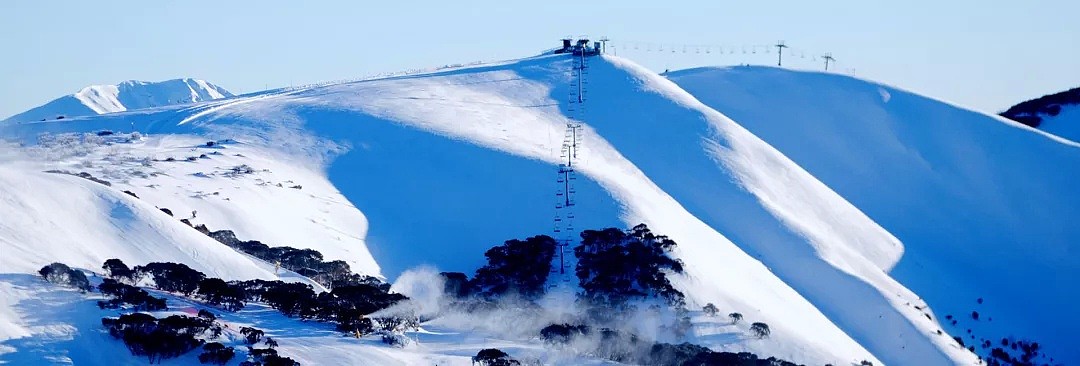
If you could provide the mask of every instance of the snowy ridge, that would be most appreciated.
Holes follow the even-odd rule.
[[[121,112],[130,110],[200,102],[233,97],[231,93],[220,87],[203,80],[187,78],[157,82],[127,81],[114,85],[95,85],[86,87],[75,93],[54,100],[41,106],[7,118],[3,122],[25,122],[46,119],[55,119],[61,116],[67,118]]]

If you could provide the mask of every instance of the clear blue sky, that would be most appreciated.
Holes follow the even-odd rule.
[[[774,55],[705,56],[693,54],[645,52],[643,46],[635,52],[628,42],[738,45],[765,44],[782,39],[808,55],[828,51],[840,60],[842,69],[855,69],[858,75],[986,111],[997,111],[1021,100],[1080,85],[1080,2],[1067,0],[1025,1],[974,0],[842,1],[534,1],[201,1],[63,1],[3,0],[0,9],[0,119],[93,84],[111,84],[130,79],[153,81],[181,77],[203,78],[239,93],[277,86],[356,77],[376,73],[470,61],[519,58],[553,46],[566,34],[606,35],[622,46],[619,53],[658,71],[706,64],[767,63]],[[818,67],[804,60],[792,59],[800,67]]]

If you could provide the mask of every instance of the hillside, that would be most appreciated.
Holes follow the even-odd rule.
[[[1080,87],[1065,91],[1047,95],[1020,103],[1011,107],[1000,115],[1058,136],[1075,141],[1080,141],[1080,101]]]
[[[45,104],[7,118],[7,122],[19,122],[57,119],[61,117],[66,118],[112,113],[145,108],[158,107],[176,104],[185,104],[232,97],[231,93],[220,87],[203,80],[185,78],[157,82],[127,81],[114,85],[95,85],[86,87],[75,93],[58,98]]]
[[[113,186],[187,212],[194,208],[208,228],[246,228],[243,233],[270,244],[337,250],[338,258],[355,260],[357,270],[394,278],[420,264],[463,273],[476,268],[487,248],[509,239],[551,232],[556,168],[568,117],[584,121],[577,192],[577,227],[632,226],[641,221],[678,242],[677,257],[685,262],[687,274],[674,280],[694,310],[712,301],[724,312],[736,311],[773,327],[767,339],[746,338],[746,325],[697,321],[690,340],[718,350],[748,351],[808,364],[853,363],[942,365],[975,363],[974,356],[940,331],[945,313],[962,314],[955,301],[935,296],[940,288],[927,285],[957,266],[950,262],[982,259],[982,251],[932,253],[918,236],[900,236],[842,189],[842,181],[819,180],[799,166],[797,155],[755,135],[754,114],[731,112],[625,59],[608,55],[590,60],[584,107],[569,104],[571,58],[563,54],[409,76],[344,83],[74,120],[3,124],[0,134],[32,145],[39,134],[135,130],[149,136],[121,154],[157,158],[152,165],[171,174],[140,176],[119,172]],[[356,241],[336,242],[287,234],[289,224],[361,216],[367,225],[351,234]],[[274,176],[236,179],[209,174],[248,161],[257,171],[266,165]],[[350,203],[339,212],[309,211],[305,193],[317,200],[339,192]],[[243,191],[271,190],[240,203],[198,193],[219,191],[232,198],[229,187]],[[239,140],[219,151],[233,158],[197,158],[211,149],[198,140]],[[1067,337],[1036,331],[1025,334],[1060,352]],[[958,275],[948,288],[981,289],[980,280]],[[846,85],[848,80],[809,80],[808,91]],[[1023,322],[995,312],[996,324],[1021,327]],[[806,96],[775,92],[786,104],[799,105]],[[1069,265],[1034,256],[1024,266]],[[922,217],[903,217],[897,208],[893,220],[915,227]],[[298,213],[279,222],[254,213]],[[848,140],[847,131],[833,130],[817,137]],[[357,230],[359,220],[339,220],[338,230]],[[368,248],[378,266],[364,268],[362,255]],[[309,194],[309,181],[329,183]],[[63,164],[85,166],[79,155]],[[1076,154],[1047,148],[1068,160]],[[926,267],[915,271],[906,266],[914,260]],[[769,83],[775,75],[766,73],[756,82]],[[93,163],[104,177],[108,165]],[[1067,286],[1049,288],[1057,297]],[[272,187],[259,186],[259,180],[270,181]],[[954,108],[941,103],[927,108]],[[1076,217],[1064,208],[1061,217]]]
[[[668,77],[706,104],[731,117],[802,166],[898,238],[905,245],[902,258],[888,272],[933,307],[938,317],[952,315],[959,321],[946,327],[950,334],[963,334],[968,343],[1005,338],[1037,340],[1049,354],[1066,364],[1076,363],[1078,355],[1066,341],[1080,318],[1066,315],[1073,296],[1069,278],[1080,276],[1075,247],[1080,227],[1070,223],[1080,216],[1080,199],[1074,177],[1080,175],[1080,146],[1002,118],[978,113],[892,87],[838,75],[755,67],[693,69],[670,73]]]

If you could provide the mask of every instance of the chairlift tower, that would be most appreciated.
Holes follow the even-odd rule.
[[[559,257],[559,274],[565,274],[567,265],[565,256],[568,249],[575,240],[576,230],[574,224],[576,203],[574,197],[576,192],[575,188],[577,159],[582,137],[583,127],[581,123],[585,114],[586,89],[588,70],[587,60],[589,55],[585,52],[580,52],[572,56],[571,84],[569,90],[567,113],[571,120],[566,124],[564,139],[561,146],[560,161],[558,168],[554,224],[554,231]]]
[[[782,52],[784,48],[788,48],[784,41],[781,40],[774,46],[778,48],[778,66],[782,68]]]
[[[822,57],[825,61],[825,71],[828,71],[830,62],[835,62],[835,58],[830,54],[832,53],[827,53]]]
[[[555,205],[556,212],[554,229],[559,252],[560,268],[560,274],[565,274],[566,266],[565,253],[573,241],[576,231],[574,224],[576,203],[574,197],[576,193],[575,182],[577,178],[575,166],[577,158],[577,152],[581,139],[581,123],[571,122],[566,124],[566,134],[561,149],[561,161],[558,167],[556,200]]]

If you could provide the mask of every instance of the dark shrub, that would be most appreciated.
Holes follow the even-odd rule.
[[[123,314],[118,318],[103,318],[102,323],[107,329],[110,335],[123,341],[133,355],[146,356],[151,364],[158,363],[164,359],[176,357],[185,353],[202,344],[201,340],[195,338],[200,329],[206,329],[198,318],[191,318],[183,316],[171,316],[166,320],[159,321],[150,315],[142,313]]]
[[[228,246],[232,247],[236,247],[240,242],[235,236],[234,232],[230,230],[220,230],[218,231],[214,231],[207,234],[212,238]]]
[[[689,343],[683,343],[678,345],[674,345],[665,343],[659,343],[653,345],[646,356],[646,362],[642,363],[649,365],[682,365],[686,364],[702,353],[709,353],[712,351],[707,348]]]
[[[713,317],[714,317],[718,314],[719,310],[714,304],[710,303],[709,303],[703,307],[703,313],[708,316]]]
[[[249,299],[262,301],[290,317],[313,313],[317,303],[315,294],[310,285],[299,283],[291,283],[280,281],[251,280],[235,283],[248,294]]]
[[[246,344],[251,345],[258,343],[261,340],[265,333],[261,330],[255,328],[247,327],[241,327],[240,330],[241,334],[244,335]]]
[[[489,298],[496,297],[509,293],[516,293],[528,298],[533,298],[543,294],[544,290],[544,285],[551,270],[551,262],[555,252],[556,244],[555,239],[542,235],[528,238],[524,241],[518,240],[507,240],[503,245],[491,248],[485,254],[488,264],[478,269],[473,281],[481,294]]]
[[[220,343],[216,342],[208,343],[203,346],[203,353],[198,356],[200,363],[209,364],[223,365],[229,362],[234,357],[235,353],[233,347],[227,347]]]
[[[217,316],[213,314],[213,313],[209,311],[204,309],[200,309],[197,314],[198,317],[206,319],[210,321],[213,321],[217,319]]]
[[[136,279],[136,273],[119,259],[112,258],[105,261],[102,267],[107,277],[119,280],[125,280],[130,283],[134,283]]]
[[[378,287],[370,285],[361,284],[334,288],[330,293],[333,297],[320,297],[320,306],[325,307],[330,307],[341,310],[357,310],[365,314],[369,314],[379,310],[387,308],[407,298],[402,295],[394,293],[387,293]]]
[[[290,358],[277,355],[270,355],[265,357],[261,361],[263,366],[299,366],[300,363]]]
[[[337,321],[336,330],[341,332],[352,333],[358,338],[371,333],[375,330],[372,321],[368,318],[364,314],[357,310],[343,310],[337,312]]]
[[[84,273],[78,270],[73,269],[64,264],[56,262],[48,265],[39,270],[39,274],[48,282],[64,286],[73,287],[83,291],[88,291],[92,289],[89,282]]]
[[[458,272],[443,272],[439,274],[444,279],[444,292],[449,295],[459,298],[464,298],[470,296],[472,293],[471,284],[466,274]]]
[[[97,304],[102,308],[118,308],[125,304],[130,304],[138,311],[157,311],[166,309],[166,303],[164,299],[152,297],[149,293],[137,287],[118,282],[117,280],[107,278],[97,287],[102,294],[113,297],[108,301],[101,301]]]
[[[498,349],[484,349],[479,351],[476,356],[472,357],[472,362],[473,362],[482,366],[501,366],[520,365],[520,362],[512,358],[504,352]]]
[[[659,297],[667,300],[671,305],[681,307],[684,303],[684,295],[670,284],[665,271],[682,274],[682,263],[667,255],[677,244],[664,236],[654,235],[643,223],[628,231],[611,228],[598,231],[586,230],[581,233],[582,243],[574,249],[578,262],[576,272],[585,299],[595,304],[604,304],[620,307],[633,298]]]
[[[750,330],[752,334],[759,338],[764,338],[769,336],[771,332],[768,325],[764,323],[760,322],[756,322],[751,325]]]
[[[226,311],[237,311],[241,309],[245,306],[245,300],[247,296],[243,288],[237,285],[231,285],[220,279],[216,278],[208,278],[199,282],[197,296],[210,304],[222,306]]]
[[[167,262],[153,262],[143,266],[136,266],[134,270],[138,276],[149,274],[153,279],[157,288],[164,291],[180,293],[189,296],[196,291],[200,282],[207,277],[203,274],[183,264]]]
[[[582,335],[587,335],[590,331],[590,327],[586,325],[553,324],[542,329],[540,333],[542,339],[546,342],[564,344],[568,343],[575,337]]]
[[[256,361],[251,365],[272,366],[298,366],[299,363],[290,358],[280,356],[277,351],[271,348],[264,349],[251,349],[248,354]]]

